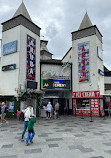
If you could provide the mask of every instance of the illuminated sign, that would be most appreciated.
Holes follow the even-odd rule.
[[[12,42],[11,42],[3,45],[3,55],[7,55],[10,54],[17,52],[17,40]]]
[[[16,64],[12,64],[10,65],[2,66],[2,71],[5,71],[12,70],[16,69]]]
[[[89,69],[89,42],[85,42],[83,43],[79,43],[78,46],[78,66],[79,78],[79,82],[82,82],[89,81],[90,74]]]
[[[41,89],[70,89],[71,85],[70,87],[70,80],[65,80],[59,79],[55,80],[51,79],[41,79]]]

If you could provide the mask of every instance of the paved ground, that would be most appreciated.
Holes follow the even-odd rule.
[[[94,118],[94,122],[89,122],[91,118],[87,118],[81,119],[81,117],[76,117],[68,116],[66,117],[61,117],[60,120],[46,120],[42,118],[38,118],[38,120],[35,126],[36,135],[35,135],[34,139],[34,143],[28,146],[25,146],[25,142],[21,142],[20,139],[23,128],[23,122],[15,121],[10,120],[8,125],[3,125],[0,129],[0,158],[111,158],[111,118],[107,118],[106,120],[103,120],[103,118]]]

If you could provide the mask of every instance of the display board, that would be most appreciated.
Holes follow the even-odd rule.
[[[70,84],[70,80],[54,79],[41,79],[41,89],[63,89],[70,90],[71,86]]]
[[[26,74],[26,79],[31,80],[35,80],[36,72],[36,40],[32,37],[28,35],[27,36],[27,59]]]
[[[89,42],[85,42],[83,43],[79,43],[78,46],[78,70],[79,78],[79,82],[84,82],[89,81],[90,77],[90,73],[89,68],[90,68],[89,63]]]

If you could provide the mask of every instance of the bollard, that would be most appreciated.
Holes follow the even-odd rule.
[[[92,111],[90,109],[90,115],[91,119],[90,122],[93,122],[92,117]]]
[[[81,119],[85,119],[83,117],[83,112],[82,110],[82,115]]]

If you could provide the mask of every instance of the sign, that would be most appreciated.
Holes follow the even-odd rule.
[[[104,72],[102,70],[98,69],[98,73],[103,76],[104,76]]]
[[[11,54],[17,52],[17,40],[12,42],[11,42],[3,45],[3,56],[6,55]]]
[[[28,34],[27,37],[27,59],[26,74],[26,79],[33,80],[35,80],[35,78],[36,72],[35,74],[36,68],[36,40],[30,36]]]
[[[16,69],[16,64],[12,64],[10,65],[2,66],[2,71],[12,70]]]
[[[14,110],[14,102],[10,102],[9,105],[9,112],[13,112]]]
[[[33,89],[37,89],[37,82],[31,81],[27,81],[27,88]]]
[[[78,46],[78,68],[79,78],[79,82],[82,82],[89,81],[90,74],[89,69],[89,42],[85,42],[83,43],[79,43]]]
[[[100,95],[100,91],[80,91],[78,92],[72,92],[72,98],[95,98],[102,97]]]
[[[70,80],[65,80],[59,79],[55,80],[51,79],[41,79],[41,89],[70,89]]]
[[[103,54],[101,49],[97,46],[97,54],[98,58],[102,60],[103,62]]]
[[[67,80],[71,80],[71,68],[69,64],[68,65],[66,64],[63,65],[65,66],[61,65],[53,65],[52,67],[52,64],[42,64],[41,67],[41,78],[48,79],[60,79]]]

